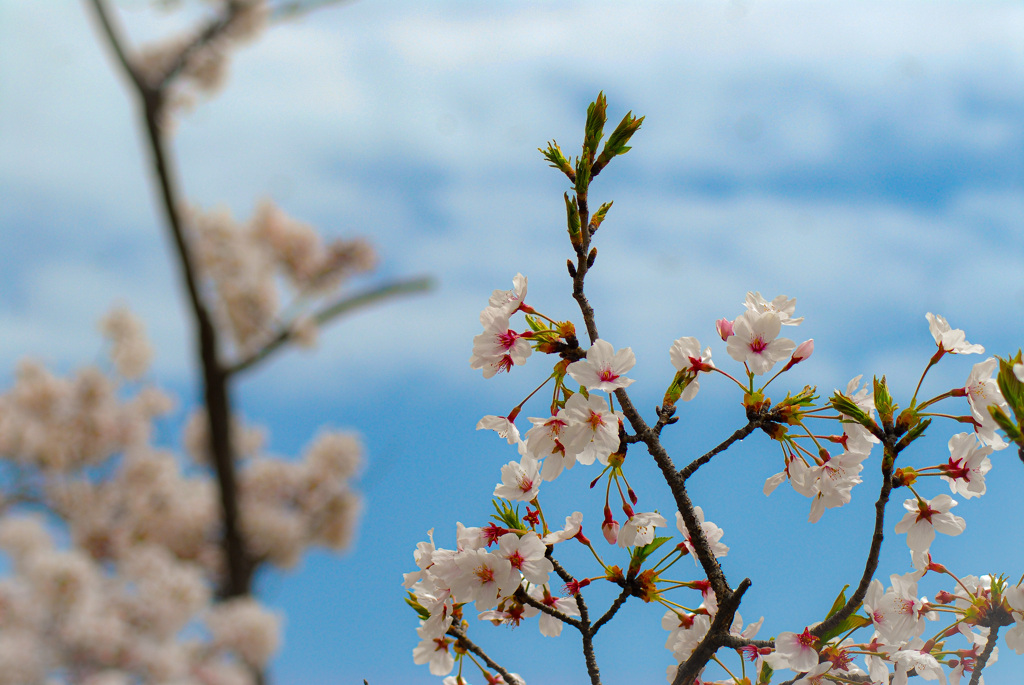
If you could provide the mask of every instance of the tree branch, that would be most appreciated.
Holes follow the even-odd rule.
[[[680,477],[684,481],[694,474],[699,467],[707,463],[715,456],[730,447],[733,443],[746,437],[762,424],[760,418],[749,420],[747,425],[735,431],[731,436],[708,452],[692,462],[679,472]]]
[[[890,439],[887,435],[884,444],[884,453],[882,463],[882,484],[878,500],[875,505],[875,523],[872,541],[861,579],[855,592],[840,610],[810,630],[817,638],[833,629],[860,608],[874,574],[877,568],[882,544],[884,540],[884,522],[885,510],[892,488],[892,476],[895,460],[897,455]]]
[[[466,633],[453,623],[448,629],[447,634],[457,639],[461,645],[484,661],[488,667],[500,674],[508,685],[513,685],[521,681],[514,678],[510,672],[496,662],[490,657],[477,645],[466,636]]]
[[[400,280],[373,287],[355,295],[349,295],[329,304],[315,314],[313,318],[318,325],[322,325],[341,315],[394,296],[427,291],[435,285],[431,277],[419,277],[411,279]],[[258,351],[227,368],[226,373],[231,376],[246,370],[262,361],[290,341],[295,336],[291,328],[280,331]]]

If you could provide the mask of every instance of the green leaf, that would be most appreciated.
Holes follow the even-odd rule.
[[[414,593],[408,591],[408,595],[405,599],[405,602],[415,611],[420,619],[425,621],[430,618],[430,614],[428,610],[420,605],[416,599]]]
[[[878,427],[868,414],[866,413],[850,398],[837,391],[830,400],[831,406],[842,414],[846,415],[854,422],[861,424],[874,434],[878,431]]]
[[[875,407],[883,424],[888,426],[892,424],[894,412],[899,408],[894,402],[890,394],[887,386],[886,377],[883,375],[880,381],[876,376],[873,380],[874,386],[874,401]]]
[[[597,148],[603,136],[603,130],[606,120],[607,99],[601,91],[596,99],[588,108],[583,147],[584,156],[588,164],[588,177],[589,175],[589,166],[593,164]]]
[[[609,200],[609,202],[602,204],[594,214],[591,219],[590,224],[590,232],[593,233],[597,230],[605,218],[605,217],[613,202]]]
[[[631,554],[631,559],[629,567],[632,570],[639,569],[647,558],[656,550],[666,542],[672,539],[671,537],[656,537],[652,542],[640,547],[634,548]]]
[[[773,668],[766,662],[763,661],[761,670],[758,676],[757,685],[766,685],[770,683],[774,672]]]
[[[575,190],[578,195],[583,196],[587,193],[591,177],[592,162],[585,154],[577,159],[575,174]]]
[[[634,118],[630,110],[623,118],[611,135],[606,143],[602,152],[595,165],[599,169],[603,168],[613,157],[627,153],[631,149],[627,144],[632,136],[640,127],[645,117]]]
[[[1005,360],[999,357],[999,371],[997,377],[997,383],[1002,394],[1014,415],[1019,426],[1024,426],[1024,385],[1013,372],[1013,366],[1021,361],[1022,354],[1019,350],[1015,357]]]
[[[574,173],[569,161],[564,155],[555,141],[550,141],[547,149],[537,148],[548,161],[550,166],[561,171],[568,176],[570,180],[574,180]]]
[[[564,193],[564,197],[566,206],[567,214],[568,231],[573,245],[577,245],[582,244],[581,229],[581,222],[576,197],[570,198],[568,193]]]
[[[847,599],[846,601],[845,591],[850,587],[847,583],[843,588],[837,597],[829,611],[826,617],[830,617],[835,614],[845,606]]]

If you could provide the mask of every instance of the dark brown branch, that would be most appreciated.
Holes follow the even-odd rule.
[[[222,579],[218,594],[225,598],[249,594],[254,565],[246,553],[239,522],[234,452],[230,429],[232,410],[227,384],[228,376],[219,358],[217,332],[200,292],[194,263],[186,238],[184,224],[180,211],[181,206],[162,132],[164,98],[162,89],[151,87],[138,78],[124,50],[109,18],[102,0],[91,0],[105,34],[135,87],[142,104],[151,158],[165,220],[173,243],[198,333],[198,354],[201,361],[204,398],[207,414],[211,454],[217,477],[224,525],[222,542],[227,564],[227,576]]]
[[[490,657],[477,645],[467,637],[465,633],[457,626],[454,624],[448,628],[447,634],[457,639],[461,645],[484,661],[487,666],[502,676],[508,685],[514,685],[520,681],[514,678],[510,672],[496,662]]]
[[[977,658],[969,685],[979,685],[982,675],[982,671],[987,664],[995,647],[998,638],[999,626],[993,625],[990,629],[984,649],[981,655]]]
[[[138,91],[144,92],[148,87],[141,79],[138,72],[128,56],[124,40],[120,37],[120,32],[114,25],[103,0],[92,0],[91,5],[109,45],[113,50],[120,66]]]
[[[427,291],[433,287],[435,281],[427,276],[418,278],[401,280],[374,287],[357,294],[346,296],[329,304],[312,316],[317,325],[322,325],[341,315],[380,301],[393,296]],[[286,329],[279,332],[259,350],[226,369],[226,373],[231,376],[241,372],[257,364],[291,341],[294,336],[292,329]]]
[[[733,443],[746,437],[763,423],[758,419],[751,419],[747,425],[735,431],[731,436],[708,452],[692,462],[679,472],[680,477],[684,481],[694,474],[699,467],[707,463],[715,456],[730,447]]]
[[[687,660],[681,663],[671,685],[692,685],[703,669],[722,645],[724,637],[728,635],[734,617],[743,595],[750,586],[750,579],[744,579],[724,602],[720,600],[718,610],[707,634],[694,650]]]
[[[599,629],[613,617],[629,597],[633,594],[632,590],[627,581],[627,585],[625,586],[609,608],[592,626],[592,633],[596,634]]]
[[[515,598],[522,603],[533,607],[544,613],[545,613],[579,630],[582,630],[582,624],[577,620],[538,600],[531,596],[520,587],[515,594]]]
[[[877,567],[882,544],[884,540],[884,523],[885,509],[893,486],[892,475],[897,454],[891,446],[891,439],[886,437],[882,462],[882,483],[878,499],[875,505],[875,526],[863,574],[856,590],[843,607],[837,612],[811,629],[811,633],[818,637],[833,629],[860,608]]]

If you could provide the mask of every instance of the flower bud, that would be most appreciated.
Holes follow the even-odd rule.
[[[727,319],[723,318],[716,321],[716,330],[723,341],[727,341],[728,338],[734,335],[733,323]]]
[[[617,538],[620,526],[614,519],[606,519],[602,525],[602,531],[605,538],[608,543],[613,545],[617,544]]]
[[[814,350],[814,342],[812,338],[800,344],[794,351],[792,355],[792,359],[795,364],[811,356]]]

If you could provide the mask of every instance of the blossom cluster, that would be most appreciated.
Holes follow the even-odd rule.
[[[173,399],[153,386],[127,383],[128,378],[145,377],[149,348],[141,323],[125,309],[117,309],[101,325],[109,340],[110,369],[89,366],[67,377],[56,376],[36,362],[22,362],[13,387],[0,397],[0,464],[8,486],[0,499],[0,547],[10,558],[12,573],[0,582],[0,684],[38,682],[72,668],[76,682],[113,685],[143,681],[206,685],[242,685],[253,682],[254,669],[262,669],[278,647],[280,618],[249,597],[219,603],[213,595],[224,574],[219,491],[211,478],[204,413],[196,413],[184,426],[185,455],[153,445],[154,425],[173,409]],[[349,545],[361,504],[349,483],[360,467],[362,450],[357,438],[350,433],[323,431],[298,460],[282,460],[265,454],[262,432],[236,421],[239,508],[246,547],[256,564],[293,565],[305,549],[314,544],[339,549]],[[43,507],[50,518],[23,514]]]
[[[516,625],[540,613],[540,632],[554,636],[579,613],[573,597],[555,598],[548,583],[555,543],[573,539],[594,548],[582,532],[580,511],[568,518],[563,531],[550,531],[539,519],[541,485],[577,464],[600,464],[610,483],[624,481],[625,416],[614,408],[614,393],[629,386],[635,358],[630,348],[618,349],[598,338],[586,352],[575,350],[574,326],[544,316],[526,304],[527,279],[519,273],[510,291],[495,291],[479,319],[485,330],[475,338],[470,364],[489,378],[523,365],[534,351],[560,354],[551,376],[555,383],[549,416],[527,418],[532,426],[522,437],[515,422],[526,400],[505,416],[485,416],[476,428],[493,430],[519,451],[519,459],[504,465],[493,495],[498,499],[528,504],[526,519],[512,518],[513,526],[466,527],[459,523],[457,550],[436,549],[432,540],[420,544],[415,555],[418,570],[404,577],[421,620],[414,660],[438,675],[448,675],[466,651],[459,648],[464,606],[473,603],[483,620]],[[926,500],[912,486],[924,475],[939,476],[954,494],[967,498],[983,495],[992,451],[1006,447],[988,407],[1008,408],[993,377],[998,361],[991,357],[975,365],[963,387],[915,405],[918,412],[946,397],[966,397],[973,431],[957,433],[949,441],[949,460],[936,466],[900,469],[894,477],[916,495],[904,503],[907,513],[893,530],[906,535],[917,571],[892,578],[888,589],[874,579],[863,601],[864,614],[853,627],[875,627],[868,642],[826,640],[810,632],[778,634],[771,648],[751,646],[747,652],[758,675],[785,668],[799,673],[799,684],[856,676],[874,683],[904,682],[909,673],[946,678],[942,663],[951,668],[949,679],[956,683],[984,647],[990,629],[977,619],[977,605],[988,603],[988,614],[1000,609],[1015,626],[1006,639],[1016,651],[1024,652],[1024,611],[1018,609],[1024,589],[1002,585],[1002,599],[975,590],[990,577],[956,579],[968,595],[943,602],[962,617],[941,633],[947,640],[922,640],[925,623],[947,615],[934,609],[939,604],[917,596],[917,581],[930,570],[949,573],[928,554],[936,532],[955,536],[964,530],[965,520],[948,512],[957,502],[945,493]],[[784,481],[812,501],[810,522],[818,522],[825,510],[849,503],[866,461],[880,441],[880,410],[875,406],[877,384],[863,386],[858,376],[830,404],[839,411],[838,433],[825,437],[838,451],[827,450],[804,424],[830,405],[814,409],[811,388],[774,406],[778,420],[764,431],[782,447],[785,469],[765,482],[766,496]],[[770,300],[748,292],[742,315],[715,323],[730,357],[743,366],[742,381],[717,367],[695,337],[677,338],[668,351],[675,374],[666,393],[664,410],[696,397],[700,374],[719,373],[743,388],[747,409],[770,406],[763,390],[778,376],[813,353],[813,339],[800,344],[779,336],[784,326],[797,326],[803,319],[794,317],[795,300],[782,296]],[[614,519],[607,496],[602,533],[609,543],[631,550],[631,573],[649,583],[647,596],[667,605],[662,625],[670,632],[665,644],[677,662],[668,669],[669,682],[707,634],[718,610],[717,596],[706,580],[685,585],[701,591],[701,604],[688,610],[663,597],[669,586],[660,576],[678,557],[654,573],[636,575],[638,552],[663,543],[654,531],[668,522],[657,512],[635,512],[636,497],[631,488],[621,503],[627,519],[621,525]],[[928,314],[929,327],[938,349],[934,361],[946,354],[983,353],[941,317]],[[705,544],[714,558],[727,555],[722,530],[694,508]],[[681,514],[677,511],[678,555],[699,555]],[[762,621],[745,627],[737,612],[730,633],[753,644]],[[956,635],[968,641],[955,660],[941,660],[949,637]],[[602,562],[604,579],[622,583],[617,567]],[[526,315],[527,327],[514,331],[510,318],[519,311]],[[784,361],[784,366],[759,388],[754,383]],[[574,597],[592,578],[567,587]],[[787,425],[804,429],[790,434]],[[543,612],[538,602],[556,611]]]
[[[316,344],[317,324],[310,310],[313,304],[334,294],[351,276],[371,270],[376,265],[376,256],[369,244],[361,239],[337,239],[325,244],[313,228],[290,217],[270,201],[263,201],[248,222],[237,222],[225,209],[208,212],[193,209],[189,214],[198,271],[208,286],[222,330],[229,332],[238,352],[251,355],[279,335],[288,333],[304,346]],[[281,281],[288,285],[294,301],[282,301]]]

